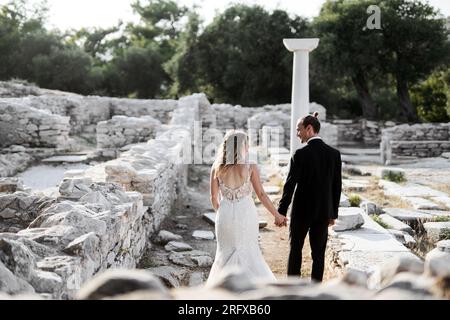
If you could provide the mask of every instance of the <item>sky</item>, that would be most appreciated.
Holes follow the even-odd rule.
[[[82,27],[101,27],[106,28],[114,25],[120,20],[125,22],[132,21],[137,22],[137,18],[133,14],[130,5],[134,0],[46,0],[50,7],[48,26],[57,28],[61,30],[66,30],[72,28],[78,29]],[[228,4],[232,3],[259,4],[270,10],[277,8],[282,9],[301,16],[310,18],[318,15],[321,6],[325,0],[252,0],[178,0],[178,3],[191,7],[194,3],[199,6],[199,12],[204,19],[206,23],[210,22],[218,9],[220,13]],[[445,16],[450,16],[450,0],[428,0],[429,3],[435,7],[440,9]],[[0,5],[9,2],[9,0],[0,0]]]

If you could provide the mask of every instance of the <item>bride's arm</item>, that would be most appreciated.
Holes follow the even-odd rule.
[[[213,207],[215,211],[217,211],[219,207],[219,202],[218,198],[219,192],[219,187],[217,179],[215,176],[215,171],[213,166],[211,170],[210,181],[210,200]]]
[[[283,218],[285,217],[280,215],[280,214],[274,206],[264,189],[261,182],[260,177],[257,166],[256,164],[252,164],[251,167],[251,181],[256,194],[261,202],[268,211],[276,218]]]

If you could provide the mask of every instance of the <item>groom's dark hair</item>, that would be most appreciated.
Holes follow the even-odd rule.
[[[314,112],[314,114],[305,116],[301,121],[305,129],[306,127],[310,125],[312,126],[315,133],[319,133],[321,128],[320,122],[318,119],[318,112]]]

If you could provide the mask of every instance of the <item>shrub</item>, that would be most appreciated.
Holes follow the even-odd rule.
[[[382,175],[382,179],[398,183],[405,182],[406,182],[406,178],[404,172],[399,170],[383,170]]]
[[[349,200],[351,207],[359,207],[362,200],[360,196],[356,194],[352,194],[349,196]]]

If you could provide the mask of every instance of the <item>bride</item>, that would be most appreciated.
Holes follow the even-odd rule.
[[[217,214],[215,229],[217,238],[217,248],[215,258],[206,285],[212,285],[220,276],[224,269],[234,266],[238,266],[251,278],[258,280],[272,280],[276,279],[265,261],[258,244],[259,222],[257,211],[252,196],[252,188],[261,202],[274,217],[276,226],[286,225],[286,217],[278,213],[274,206],[265,192],[261,183],[257,165],[249,163],[248,158],[249,147],[247,133],[240,131],[232,130],[227,133],[218,151],[216,159],[211,169],[210,188],[211,202]]]

